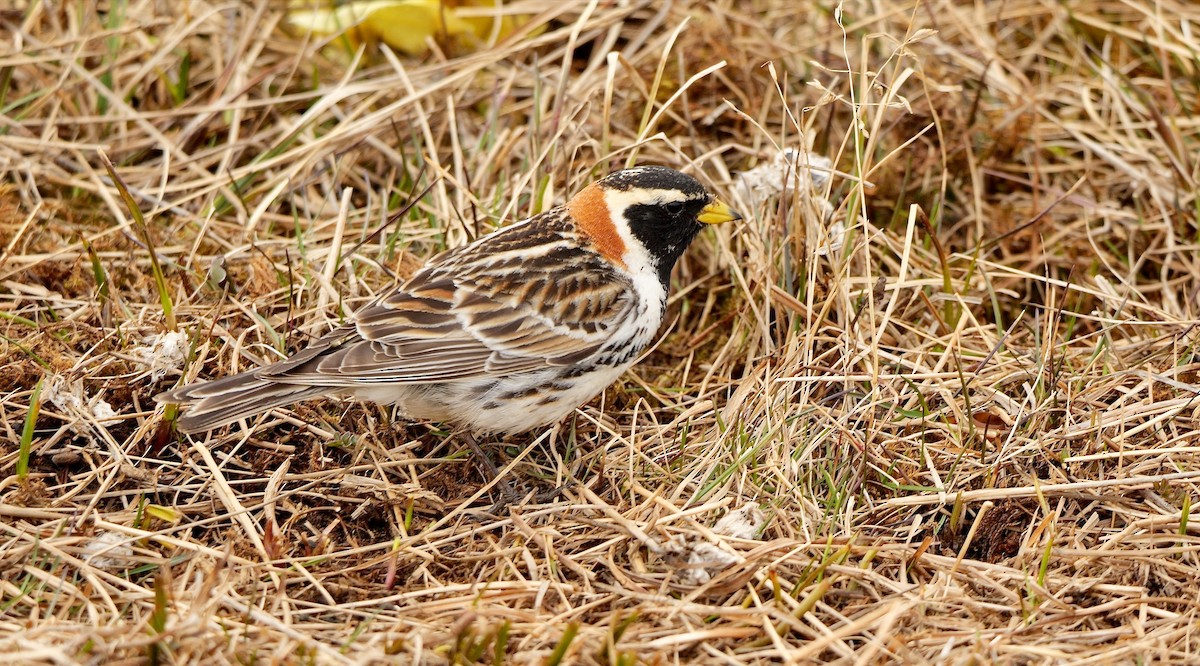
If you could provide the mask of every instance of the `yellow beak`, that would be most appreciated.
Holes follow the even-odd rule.
[[[703,208],[697,218],[700,223],[707,224],[717,224],[744,219],[743,216],[718,199],[713,199],[713,201]]]

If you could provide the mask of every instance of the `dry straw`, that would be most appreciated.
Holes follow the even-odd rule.
[[[469,54],[439,48],[419,59],[317,42],[282,30],[283,3],[132,0],[18,3],[0,11],[0,459],[0,659],[22,663],[715,663],[1192,663],[1196,650],[1200,527],[1189,518],[1200,475],[1198,137],[1198,7],[1182,0],[950,2],[520,2],[505,9],[536,15],[548,28]],[[554,204],[599,174],[630,161],[685,166],[731,197],[736,174],[773,160],[782,147],[810,149],[836,166],[823,188],[734,203],[752,213],[740,228],[706,232],[679,267],[662,343],[618,385],[559,427],[486,446],[525,497],[490,515],[496,494],[456,440],[432,425],[397,422],[386,408],[339,402],[309,403],[195,440],[174,438],[150,396],[181,381],[233,372],[295,350],[442,249]],[[756,534],[716,529],[726,512],[759,506],[767,522]],[[703,551],[725,564],[705,570]]]

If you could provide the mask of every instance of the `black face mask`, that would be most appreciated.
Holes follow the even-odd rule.
[[[675,264],[703,227],[696,219],[708,201],[708,197],[701,192],[700,198],[679,202],[670,202],[659,204],[637,204],[626,209],[625,213],[632,233],[655,259],[660,280],[665,287],[669,284],[670,274]]]

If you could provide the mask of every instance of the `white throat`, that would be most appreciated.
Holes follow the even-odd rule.
[[[616,190],[605,190],[604,195],[610,218],[625,248],[622,260],[626,272],[633,281],[636,291],[643,300],[646,314],[654,321],[660,321],[665,309],[667,290],[660,280],[657,260],[633,233],[625,219],[625,211],[630,206],[645,202],[644,193],[639,197],[634,196],[632,192]],[[684,199],[681,192],[678,200]],[[658,324],[654,323],[653,328],[657,329]],[[671,193],[664,193],[668,198]]]

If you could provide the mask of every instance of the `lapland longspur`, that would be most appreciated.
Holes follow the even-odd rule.
[[[653,342],[664,316],[671,269],[704,225],[738,220],[742,216],[709,193],[695,178],[665,167],[647,166],[617,171],[588,186],[564,204],[435,257],[408,280],[355,313],[353,319],[286,360],[218,380],[192,384],[160,394],[156,400],[190,407],[176,425],[183,433],[208,430],[285,405],[320,396],[341,395],[395,405],[404,417],[454,423],[476,434],[514,434],[556,422],[615,382]]]

